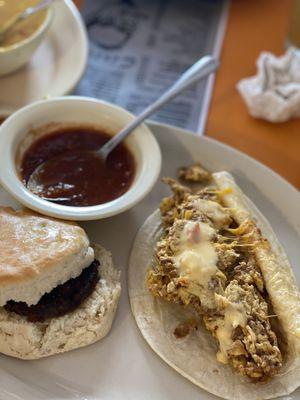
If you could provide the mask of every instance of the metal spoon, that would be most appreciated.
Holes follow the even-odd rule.
[[[55,0],[41,0],[37,5],[30,7],[29,7],[19,14],[18,14],[14,16],[5,23],[4,24],[0,26],[0,43],[2,42],[4,38],[6,33],[18,22],[24,20],[37,12],[50,6],[54,1]]]
[[[99,149],[95,151],[102,160],[105,163],[108,156],[115,147],[119,144],[138,126],[148,117],[180,93],[203,78],[215,71],[219,67],[219,62],[211,56],[204,56],[194,64],[186,71],[180,77],[161,97],[148,107],[117,134],[114,136]],[[49,166],[51,162],[57,162],[61,156],[62,160],[65,154],[62,154],[50,159],[39,165],[32,173],[28,180],[26,185],[29,190],[36,194],[41,193],[39,189],[43,186],[39,179],[40,178],[40,174],[45,167]],[[58,201],[58,198],[47,198],[40,196],[46,200],[51,201]]]

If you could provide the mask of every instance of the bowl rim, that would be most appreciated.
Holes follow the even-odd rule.
[[[33,41],[47,30],[51,23],[53,19],[54,15],[54,10],[52,6],[49,6],[46,11],[47,11],[46,16],[44,20],[40,26],[28,37],[14,44],[4,47],[0,47],[0,55],[2,55],[13,52],[13,51],[18,49]]]
[[[93,220],[106,218],[120,213],[132,207],[140,201],[149,193],[160,175],[162,159],[160,148],[156,139],[151,131],[145,124],[141,124],[139,128],[143,130],[145,134],[144,139],[152,146],[151,157],[151,169],[149,164],[147,171],[149,175],[142,191],[138,189],[137,183],[133,183],[131,187],[120,197],[109,202],[99,205],[83,207],[65,206],[53,203],[43,200],[26,189],[20,180],[17,174],[16,165],[13,165],[10,156],[14,140],[20,136],[17,134],[10,134],[10,139],[8,147],[5,139],[6,135],[2,137],[1,133],[12,121],[30,110],[40,106],[45,107],[47,103],[65,102],[65,103],[81,101],[85,103],[92,103],[101,105],[110,108],[113,112],[122,113],[123,117],[132,118],[135,116],[123,108],[108,102],[92,98],[80,96],[66,96],[38,101],[30,104],[20,109],[8,117],[0,127],[0,148],[4,148],[6,143],[6,156],[3,157],[3,166],[0,173],[0,183],[8,193],[24,206],[46,215],[57,218],[71,220]],[[145,173],[146,163],[142,163],[139,165],[141,173]],[[131,189],[135,189],[132,194]],[[145,150],[144,155],[148,153]],[[2,171],[6,171],[4,175]],[[128,145],[129,149],[132,146]],[[123,202],[122,197],[125,197]]]

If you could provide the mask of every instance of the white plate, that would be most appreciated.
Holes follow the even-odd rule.
[[[85,27],[82,21],[80,14],[71,0],[57,0],[54,4],[55,17],[52,24],[43,42],[27,65],[15,73],[0,78],[0,111],[14,110],[31,102],[41,99],[46,96],[60,96],[69,93],[75,87],[82,75],[86,65],[88,50],[88,42]]]
[[[126,285],[127,260],[135,233],[146,218],[157,206],[162,196],[166,195],[167,191],[163,184],[158,183],[150,194],[136,207],[120,215],[105,220],[83,223],[92,241],[97,241],[112,250],[115,263],[122,272],[123,293],[111,333],[103,340],[91,346],[62,355],[36,361],[21,361],[0,355],[0,399],[10,400],[17,399],[28,400],[43,399],[60,400],[64,399],[139,400],[164,400],[168,399],[177,400],[184,398],[191,400],[205,400],[218,398],[198,388],[177,373],[154,354],[143,339],[131,315]],[[227,169],[234,175],[242,188],[269,220],[285,248],[299,280],[300,276],[299,266],[300,254],[299,238],[300,234],[300,197],[298,191],[269,169],[243,154],[229,147],[207,138],[201,138],[172,127],[152,123],[151,128],[161,145],[163,160],[162,175],[175,176],[178,167],[199,160],[211,170]],[[0,194],[0,204],[15,204],[3,190]],[[299,399],[300,389],[287,398],[291,400]]]

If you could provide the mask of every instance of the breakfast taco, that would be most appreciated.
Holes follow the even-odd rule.
[[[236,184],[232,176],[226,172],[209,174],[199,166],[181,169],[180,177],[193,185],[185,186],[170,178],[165,179],[173,191],[173,195],[162,200],[159,211],[154,212],[146,221],[138,233],[132,251],[129,272],[129,291],[132,310],[143,336],[155,352],[177,371],[197,385],[216,395],[228,399],[265,399],[289,394],[299,386],[300,378],[300,298],[295,278],[286,255],[270,225]],[[202,187],[193,188],[198,181],[202,182]]]

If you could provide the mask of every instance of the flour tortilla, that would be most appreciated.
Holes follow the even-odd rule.
[[[150,346],[163,360],[178,372],[198,386],[222,398],[233,400],[243,400],[268,399],[292,393],[300,384],[300,322],[300,306],[299,295],[294,276],[285,253],[270,225],[250,200],[245,197],[235,183],[231,175],[224,172],[212,175],[218,188],[232,187],[233,193],[224,199],[228,207],[235,207],[239,213],[238,217],[240,222],[250,214],[264,235],[269,241],[276,258],[271,260],[271,268],[268,269],[268,263],[265,259],[265,268],[261,268],[264,277],[269,279],[267,285],[270,295],[279,295],[276,312],[282,322],[288,344],[288,351],[279,375],[275,377],[267,384],[255,384],[237,374],[227,365],[220,364],[216,359],[217,345],[211,335],[199,321],[199,328],[182,339],[176,339],[173,333],[175,328],[182,322],[194,315],[192,310],[155,298],[150,294],[146,284],[147,271],[151,263],[156,245],[162,233],[160,214],[158,210],[149,217],[139,231],[132,248],[128,275],[129,293],[132,311],[138,326],[143,336]],[[287,288],[289,292],[287,304],[281,293],[287,294]],[[286,317],[281,314],[283,310],[292,309],[291,314],[288,310]],[[280,294],[280,284],[282,290]]]

